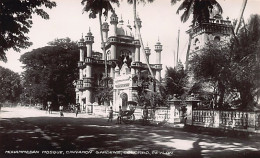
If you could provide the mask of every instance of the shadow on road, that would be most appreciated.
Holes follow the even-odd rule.
[[[162,156],[185,157],[197,158],[204,157],[248,157],[246,156],[260,157],[259,149],[260,147],[260,140],[242,140],[233,138],[217,137],[187,132],[167,127],[160,127],[136,125],[117,125],[114,123],[107,123],[107,119],[97,118],[86,118],[64,117],[27,117],[23,118],[4,118],[0,119],[0,154],[3,154],[7,151],[22,150],[55,151],[59,150],[66,151],[84,151],[88,150],[99,151],[121,151],[125,150],[132,151],[147,151],[149,155],[144,154],[143,156]]]

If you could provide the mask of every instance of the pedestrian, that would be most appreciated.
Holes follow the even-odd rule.
[[[111,106],[109,111],[108,118],[108,123],[109,121],[112,122],[113,116],[113,110]]]
[[[76,118],[79,112],[80,104],[78,102],[75,107],[75,108]]]
[[[61,104],[59,107],[60,113],[60,117],[64,117],[63,110],[63,106]]]
[[[117,120],[117,124],[121,124],[122,116],[123,112],[121,106],[119,106],[119,111]]]
[[[47,104],[47,111],[50,115],[51,111],[51,106],[52,102],[50,101],[48,101]]]
[[[143,124],[146,124],[148,120],[148,110],[146,105],[145,104],[143,111]]]

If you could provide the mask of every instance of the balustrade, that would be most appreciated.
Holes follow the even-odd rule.
[[[192,124],[196,126],[212,127],[219,128],[227,128],[241,130],[248,130],[252,131],[256,130],[260,130],[260,112],[254,112],[234,111],[227,111],[207,110],[193,110],[192,115]]]

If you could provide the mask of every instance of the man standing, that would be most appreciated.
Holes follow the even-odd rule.
[[[52,102],[50,101],[48,101],[47,104],[47,110],[49,113],[50,115],[51,111],[51,106]]]
[[[108,118],[108,123],[109,121],[112,122],[113,116],[113,108],[111,106],[109,111]]]
[[[75,108],[76,118],[77,116],[79,111],[80,105],[78,102],[75,107]]]
[[[119,106],[119,111],[117,121],[118,124],[121,124],[122,116],[123,111],[122,110],[121,106]]]

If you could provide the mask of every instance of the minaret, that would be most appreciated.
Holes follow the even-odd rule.
[[[116,33],[117,31],[118,18],[117,15],[114,13],[113,13],[110,18],[110,23],[112,28],[112,32],[111,36],[115,36],[118,34]]]
[[[138,33],[136,32],[138,32],[136,27],[134,24],[135,32],[135,38],[133,42],[134,46],[135,44],[135,48],[132,58],[133,56],[131,66],[131,74],[139,74],[141,70],[142,64],[140,61],[140,46],[141,48],[140,42],[138,37]],[[141,27],[141,22],[140,18],[137,18],[137,24],[139,27],[140,29]]]
[[[114,13],[113,13],[110,18],[110,22],[112,29],[111,37],[109,37],[109,41],[111,42],[111,60],[115,60],[116,58],[116,47],[115,42],[117,42],[117,37],[116,39],[117,34],[117,30],[118,18],[116,14]]]
[[[155,46],[156,57],[156,61],[155,64],[156,64],[158,68],[157,67],[155,77],[160,83],[161,79],[161,68],[162,70],[161,65],[161,56],[162,46],[160,42],[159,43],[159,38],[158,41]]]
[[[102,31],[104,39],[104,42],[107,42],[108,35],[109,27],[108,23],[106,22],[105,21],[102,25]]]
[[[83,95],[84,95],[86,99],[86,103],[92,103],[92,84],[93,80],[92,75],[92,66],[93,62],[92,53],[92,45],[94,42],[94,37],[93,37],[91,32],[89,28],[89,31],[85,37],[85,40],[87,48],[87,57],[85,58],[85,62],[86,66],[85,71],[86,72],[85,75],[86,75],[83,80],[83,87],[87,89],[86,90]]]
[[[78,63],[79,71],[79,80],[82,80],[83,78],[83,70],[84,56],[86,48],[86,47],[85,43],[86,45],[85,41],[84,43],[83,34],[82,37],[78,43],[78,46],[80,50],[80,58]]]
[[[150,54],[151,56],[151,52],[150,51],[152,50],[148,47],[148,43],[147,46],[144,48],[146,56],[148,63],[150,63],[149,58]]]
[[[105,44],[106,44],[106,43],[108,40],[108,36],[109,26],[107,22],[104,22],[102,25],[102,32]],[[105,55],[105,54],[102,54],[102,58],[104,61]],[[104,49],[103,46],[103,44],[101,44],[101,48]]]
[[[140,43],[138,35],[138,32],[136,26],[134,26],[135,28],[135,38],[134,42],[135,46],[135,60],[136,62],[140,62]],[[137,19],[137,24],[139,27],[140,29],[142,26],[141,24],[142,22],[138,16]]]

